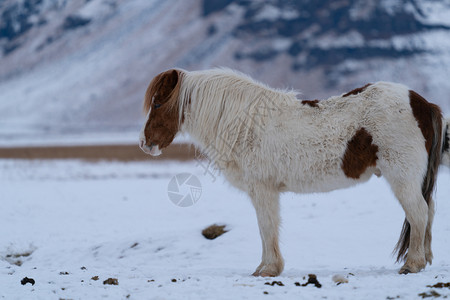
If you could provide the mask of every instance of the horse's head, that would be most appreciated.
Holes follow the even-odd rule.
[[[179,70],[171,69],[156,76],[149,85],[146,92],[144,104],[144,111],[147,116],[145,123],[140,134],[140,148],[146,153],[156,156],[161,154],[161,150],[169,145],[173,140],[179,129],[180,124],[179,119],[179,94],[183,72]]]

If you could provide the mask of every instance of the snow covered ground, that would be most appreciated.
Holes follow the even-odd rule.
[[[42,161],[0,160],[0,298],[7,299],[301,299],[420,299],[434,291],[444,297],[450,296],[450,288],[431,288],[426,286],[450,281],[450,200],[449,170],[441,170],[436,194],[437,206],[433,239],[434,263],[419,274],[397,275],[400,265],[395,264],[391,252],[400,232],[404,214],[383,179],[374,178],[364,185],[325,194],[300,195],[286,194],[282,196],[282,215],[281,248],[286,264],[285,271],[277,278],[255,278],[250,275],[260,262],[261,248],[255,213],[246,195],[232,188],[220,177],[214,178],[195,163],[154,162],[144,162],[120,163],[116,162]],[[173,176],[183,172],[193,173],[201,181],[202,191],[199,201],[191,207],[177,207],[168,198],[168,184]],[[202,229],[214,223],[227,225],[228,232],[214,240],[207,240],[201,234]],[[308,274],[316,274],[323,288],[295,286],[307,282]],[[331,280],[336,273],[346,277],[350,282],[338,285]],[[103,285],[108,278],[117,278],[119,285]],[[23,277],[34,278],[35,284],[20,284]],[[281,281],[285,286],[264,284],[273,280]]]

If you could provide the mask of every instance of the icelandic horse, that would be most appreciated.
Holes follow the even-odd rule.
[[[262,261],[253,274],[257,276],[278,276],[284,268],[284,263],[279,247],[279,231],[280,219],[279,196],[281,192],[291,191],[298,193],[323,192],[349,187],[368,180],[373,175],[384,176],[402,207],[406,216],[396,248],[397,261],[406,261],[398,272],[404,274],[418,272],[432,262],[431,240],[434,211],[433,193],[439,166],[443,164],[450,167],[449,137],[448,133],[449,119],[443,119],[440,107],[428,102],[417,93],[400,84],[385,82],[377,82],[325,100],[298,100],[294,91],[276,90],[258,82],[243,74],[227,69],[216,69],[190,72],[179,69],[171,69],[157,75],[150,83],[145,95],[144,110],[147,118],[140,134],[140,146],[144,152],[155,156],[161,154],[161,150],[169,146],[178,132],[188,133],[198,148],[209,157],[232,185],[248,194],[255,208],[262,242]]]

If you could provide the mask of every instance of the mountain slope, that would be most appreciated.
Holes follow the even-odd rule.
[[[236,68],[272,86],[300,89],[304,98],[324,98],[369,82],[388,80],[407,84],[430,100],[441,105],[446,111],[450,110],[448,99],[450,92],[450,4],[444,1],[404,0],[400,2],[387,0],[370,2],[359,0],[327,1],[245,1],[215,0],[211,1],[77,0],[27,0],[17,1],[7,0],[0,3],[0,138],[10,140],[18,138],[35,139],[43,136],[91,132],[118,133],[118,140],[123,133],[138,131],[142,120],[141,109],[143,94],[150,79],[159,72],[170,67],[180,67],[190,70],[221,66]]]

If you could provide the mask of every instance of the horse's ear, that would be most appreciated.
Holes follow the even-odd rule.
[[[174,90],[179,86],[180,76],[181,71],[173,69],[166,71],[159,74],[153,78],[148,87],[146,92],[144,104],[144,112],[147,113],[150,108],[152,103],[153,97],[155,97],[155,101],[160,105],[170,100]]]
[[[168,82],[168,88],[172,90],[175,88],[178,82],[179,78],[179,71],[178,71],[174,69],[168,71],[165,73],[169,73],[166,76],[166,78]]]

